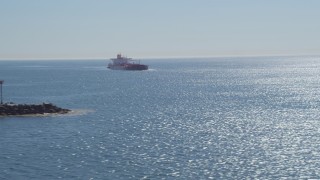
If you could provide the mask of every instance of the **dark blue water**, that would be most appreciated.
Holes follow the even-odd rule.
[[[88,60],[84,61],[0,61],[0,79],[4,79],[3,92],[5,102],[26,103],[35,103],[50,102],[64,108],[73,109],[73,114],[35,117],[0,117],[0,179],[189,179],[280,179],[297,179],[320,178],[320,57],[251,57],[249,58],[230,58],[146,60],[142,62],[150,65],[151,70],[138,72],[128,71],[113,71],[106,68],[107,61]]]

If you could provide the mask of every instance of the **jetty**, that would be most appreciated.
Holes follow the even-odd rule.
[[[30,115],[35,115],[54,114],[65,114],[70,112],[71,110],[58,107],[50,103],[34,104],[20,104],[6,103],[4,104],[0,104],[0,117],[3,116],[11,116]]]

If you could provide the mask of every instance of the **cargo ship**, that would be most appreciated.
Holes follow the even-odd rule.
[[[148,70],[148,65],[140,64],[140,61],[134,60],[131,58],[124,57],[120,54],[117,54],[117,58],[112,58],[111,61],[113,62],[108,64],[108,68],[112,69],[113,70]]]

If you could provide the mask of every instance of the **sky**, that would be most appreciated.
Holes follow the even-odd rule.
[[[90,58],[101,59],[114,57],[118,52],[130,57],[149,58],[176,57],[205,57],[228,56],[254,56],[277,55],[320,55],[320,0],[0,0],[0,59],[86,59]]]

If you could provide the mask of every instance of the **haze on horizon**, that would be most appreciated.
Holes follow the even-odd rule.
[[[160,1],[140,0],[133,1],[129,0],[110,0],[106,1],[92,0],[59,0],[51,1],[29,0],[14,0],[6,1],[2,0],[0,4],[0,59],[67,58],[108,58],[113,57],[120,52],[131,57],[203,57],[226,56],[297,55],[320,55],[320,25],[318,21],[320,14],[320,1],[316,0],[270,0],[266,1],[242,0],[177,0],[173,1],[165,0]]]

